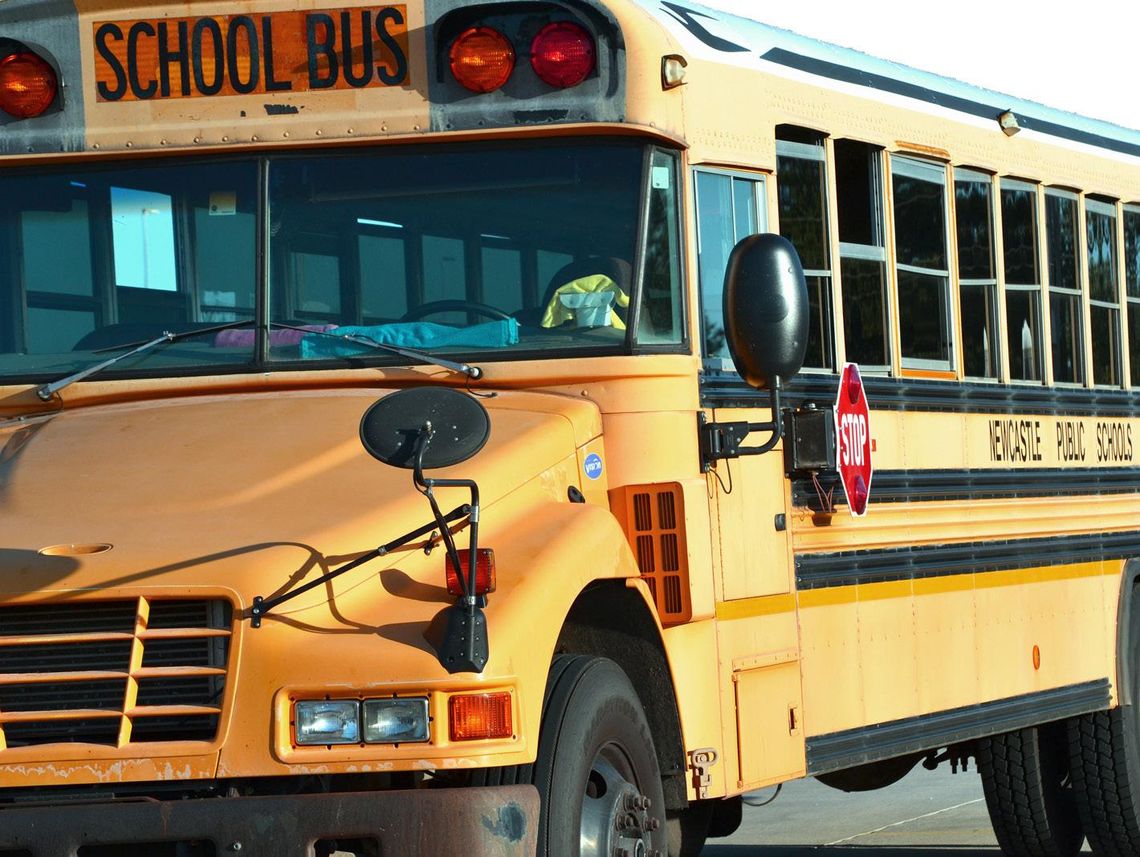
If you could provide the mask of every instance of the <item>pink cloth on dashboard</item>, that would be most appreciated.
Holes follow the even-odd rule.
[[[326,332],[334,329],[339,325],[331,324],[323,325],[306,325],[301,329],[271,329],[269,334],[270,346],[273,347],[298,345],[307,332]],[[252,329],[235,329],[218,331],[214,343],[214,347],[239,348],[253,348],[255,341],[256,331]]]

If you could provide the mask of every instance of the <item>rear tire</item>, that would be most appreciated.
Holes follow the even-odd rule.
[[[1002,851],[1011,857],[1071,857],[1079,852],[1084,836],[1070,777],[1067,743],[1064,723],[1028,728],[980,740],[977,749],[978,767],[982,777],[985,799],[995,834]]]
[[[1069,729],[1071,761],[1077,803],[1093,853],[1105,857],[1132,857],[1140,853],[1140,707],[1133,701],[1123,700],[1117,708],[1073,718]],[[1140,686],[1140,610],[1131,613],[1129,629],[1129,663],[1119,666],[1130,671],[1133,695]]]

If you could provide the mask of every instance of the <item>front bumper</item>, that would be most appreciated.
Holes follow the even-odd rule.
[[[540,799],[534,786],[504,786],[483,788],[365,792],[292,796],[217,798],[165,801],[138,801],[15,807],[0,810],[0,853],[10,849],[37,857],[75,857],[80,847],[94,845],[129,847],[168,843],[213,841],[217,854],[264,855],[271,857],[311,857],[317,840],[360,838],[376,840],[381,855],[420,855],[475,854],[484,857],[518,857],[535,854]]]

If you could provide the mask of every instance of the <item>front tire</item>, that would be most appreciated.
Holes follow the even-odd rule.
[[[538,857],[610,857],[624,850],[637,857],[663,853],[666,847],[663,790],[653,741],[640,700],[625,673],[609,659],[575,655],[559,655],[554,658],[549,676],[533,779],[542,797],[538,849]]]

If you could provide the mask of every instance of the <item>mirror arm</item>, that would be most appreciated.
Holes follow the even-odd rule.
[[[259,628],[264,617],[277,606],[300,595],[374,559],[381,557],[415,540],[428,535],[438,530],[450,536],[450,529],[447,525],[470,514],[471,508],[466,504],[458,507],[445,515],[437,515],[433,521],[367,553],[334,570],[329,571],[308,583],[270,598],[255,596],[249,613],[252,628]]]
[[[783,437],[783,421],[781,417],[781,405],[780,394],[782,383],[777,375],[768,388],[772,420],[758,423],[744,422],[708,422],[703,412],[698,414],[699,422],[698,430],[702,472],[708,472],[717,460],[735,458],[747,455],[759,455],[771,451]],[[772,432],[768,439],[760,446],[748,447],[740,445],[752,432]]]
[[[475,595],[480,507],[479,489],[475,481],[468,479],[430,479],[424,477],[422,466],[423,456],[434,432],[429,422],[421,428],[418,438],[413,477],[414,484],[428,500],[435,518],[440,524],[440,533],[445,545],[448,559],[454,565],[463,593],[456,602],[442,611],[445,623],[442,638],[436,647],[439,663],[451,674],[459,672],[482,672],[489,658],[487,627],[482,600]],[[464,577],[457,547],[449,528],[445,526],[434,492],[437,487],[468,488],[472,500],[467,507],[469,527],[469,573]]]
[[[454,563],[463,593],[456,602],[444,610],[445,626],[442,638],[436,648],[439,662],[451,674],[459,672],[482,672],[489,658],[486,616],[483,610],[483,599],[475,595],[475,579],[477,564],[479,508],[479,488],[473,480],[463,479],[423,479],[424,492],[438,516],[438,508],[431,490],[436,487],[453,487],[468,488],[471,493],[471,503],[468,507],[469,535],[469,573],[464,577],[454,540],[446,528],[441,530],[448,552],[449,561]]]

